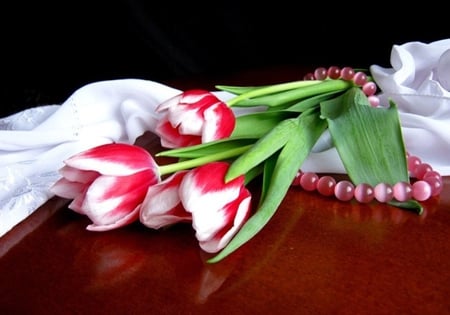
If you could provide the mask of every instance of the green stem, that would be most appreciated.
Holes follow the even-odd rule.
[[[181,170],[184,170],[196,167],[210,162],[222,160],[234,157],[239,155],[249,149],[253,145],[247,145],[236,148],[211,154],[197,158],[174,163],[165,165],[159,166],[160,175],[164,175],[174,173]]]
[[[250,98],[274,93],[289,90],[317,84],[323,82],[319,80],[303,80],[301,81],[296,81],[278,84],[268,86],[256,89],[250,91],[237,96],[231,99],[226,103],[230,107],[242,100]]]
[[[286,88],[288,83],[259,89],[244,93],[228,101],[228,106],[236,105],[240,102],[239,106],[243,105],[248,106],[252,104],[251,97],[254,97],[255,104],[264,104],[270,106],[275,106],[278,104],[301,99],[312,96],[335,91],[343,91],[355,85],[352,82],[347,80],[327,80],[323,81],[304,81],[292,82],[291,88]],[[299,84],[303,82],[314,82],[314,84],[304,85]],[[270,95],[275,92],[281,92],[275,95]],[[272,91],[272,87],[276,88]]]

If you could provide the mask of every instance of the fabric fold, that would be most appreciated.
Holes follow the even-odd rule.
[[[391,99],[397,105],[404,136],[405,145],[408,152],[419,157],[422,161],[431,165],[443,175],[450,175],[450,124],[450,38],[429,43],[411,42],[401,45],[394,45],[391,54],[391,62],[392,68],[385,68],[375,65],[370,66],[371,73],[380,90],[379,96],[381,103],[387,105]]]

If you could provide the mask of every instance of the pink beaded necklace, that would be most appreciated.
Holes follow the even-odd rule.
[[[362,203],[368,203],[375,199],[379,202],[385,203],[395,200],[402,202],[414,199],[418,201],[424,201],[433,196],[439,195],[443,187],[442,176],[427,163],[423,163],[419,157],[407,154],[407,162],[409,175],[416,180],[410,183],[406,182],[399,182],[392,185],[385,183],[380,183],[374,186],[365,183],[361,183],[355,186],[351,181],[347,180],[338,181],[330,175],[320,176],[313,172],[304,172],[299,170],[293,181],[292,186],[298,186],[307,191],[313,191],[317,190],[321,195],[328,196],[335,196],[338,200],[347,201],[354,199]],[[377,89],[376,84],[372,81],[368,81],[366,74],[362,72],[355,72],[353,68],[349,67],[341,68],[334,66],[327,69],[322,67],[315,69],[314,73],[309,73],[305,75],[304,80],[314,80],[335,79],[352,80],[358,86],[360,86],[367,97],[371,106],[376,107],[380,106],[378,97],[375,94]]]

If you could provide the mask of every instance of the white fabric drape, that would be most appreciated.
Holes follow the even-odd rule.
[[[97,145],[113,142],[135,143],[136,138],[148,130],[153,131],[158,117],[153,109],[159,104],[182,91],[156,82],[138,79],[121,79],[117,80],[95,82],[82,87],[70,96],[63,104],[42,106],[28,109],[0,120],[0,237],[53,196],[48,189],[59,177],[58,171],[65,159],[76,153]],[[450,39],[427,44],[415,42],[393,47],[391,58],[392,68],[382,68],[373,64],[371,68],[372,74],[382,92],[379,98],[386,103],[389,97],[397,103],[400,113],[402,126],[408,151],[420,157],[444,175],[450,175],[450,129],[450,101],[449,97],[450,79]],[[328,134],[324,134],[303,166],[304,170],[341,173],[345,172],[336,150],[331,146]],[[215,92],[222,100],[227,100],[232,95],[222,92]]]

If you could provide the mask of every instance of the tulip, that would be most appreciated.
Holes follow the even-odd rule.
[[[235,117],[233,112],[228,106],[209,91],[201,90],[188,90],[160,104],[155,110],[163,115],[156,125],[155,133],[161,138],[161,146],[168,148],[176,148],[189,146],[204,143],[229,137],[233,131],[235,124]]]
[[[232,238],[238,231],[248,218],[250,214],[251,193],[244,187],[244,176],[242,175],[226,183],[224,180],[229,164],[225,162],[212,162],[198,167],[188,172],[184,177],[181,183],[179,192],[181,201],[186,211],[192,213],[192,225],[196,232],[196,236],[200,246],[204,251],[212,253],[217,252],[227,245]]]
[[[67,207],[90,218],[92,222],[86,229],[93,231],[104,231],[114,229],[132,223],[138,219],[140,206],[144,199],[148,188],[160,181],[159,168],[152,156],[143,148],[132,145],[115,143],[98,146],[77,154],[64,161],[65,165],[59,170],[62,176],[51,188],[52,192],[61,197],[74,200]]]
[[[149,187],[147,194],[144,201],[141,206],[140,215],[140,221],[146,226],[154,229],[158,229],[165,226],[172,225],[178,222],[188,222],[192,221],[191,213],[187,212],[182,205],[179,195],[179,186],[187,171],[180,171],[170,176],[158,184]]]

